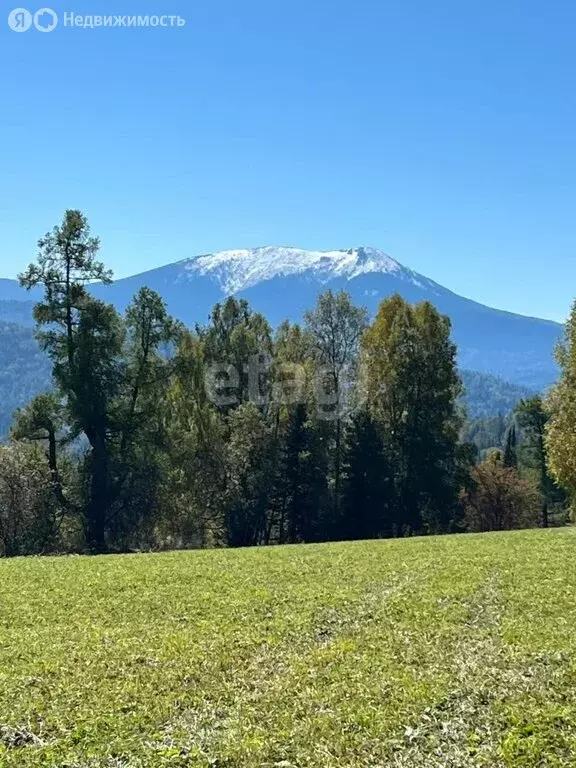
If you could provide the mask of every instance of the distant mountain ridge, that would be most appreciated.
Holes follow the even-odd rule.
[[[496,375],[519,385],[540,390],[552,383],[558,375],[552,352],[563,328],[551,321],[527,317],[491,308],[460,296],[405,266],[378,248],[362,247],[327,251],[307,250],[291,247],[266,246],[261,248],[229,250],[200,255],[119,280],[110,286],[93,285],[91,291],[123,311],[139,288],[145,285],[155,290],[165,299],[170,312],[187,324],[205,323],[214,304],[229,295],[245,298],[275,326],[285,319],[300,321],[306,309],[313,307],[319,292],[326,289],[347,290],[357,304],[364,305],[373,315],[384,298],[396,292],[411,302],[429,300],[452,319],[453,337],[458,346],[460,367]],[[18,287],[17,281],[0,280],[0,299],[36,299]]]

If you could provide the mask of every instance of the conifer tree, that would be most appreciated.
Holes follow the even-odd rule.
[[[515,424],[513,422],[506,431],[503,454],[503,465],[508,468],[517,469],[518,465],[517,448],[517,433]]]
[[[345,539],[364,539],[393,536],[395,532],[394,505],[393,489],[391,479],[391,469],[386,459],[383,442],[375,422],[366,410],[361,410],[352,417],[346,429],[345,447],[343,464],[344,474],[342,513],[340,522],[339,537]]]
[[[522,400],[516,408],[516,416],[524,436],[524,443],[522,447],[522,462],[528,470],[535,472],[537,486],[540,492],[542,499],[541,519],[540,523],[542,527],[549,527],[549,506],[554,505],[563,506],[565,502],[565,494],[563,490],[554,480],[549,470],[546,439],[547,426],[549,419],[543,400],[539,395],[528,399]]]
[[[56,398],[37,400],[21,414],[17,428],[22,437],[34,437],[39,428],[45,430],[50,444],[49,460],[54,490],[63,505],[70,506],[58,481],[57,443],[54,439],[56,419],[64,422],[72,438],[84,438],[89,446],[81,468],[86,497],[80,507],[88,549],[97,552],[104,551],[114,538],[123,538],[142,527],[147,513],[155,509],[154,496],[160,407],[162,393],[168,384],[168,361],[160,353],[160,346],[176,338],[179,328],[167,314],[164,303],[153,291],[143,288],[131,304],[124,320],[112,306],[92,298],[87,285],[96,280],[109,283],[112,275],[97,258],[99,239],[92,236],[86,218],[80,211],[67,210],[61,224],[39,241],[38,259],[20,277],[21,284],[28,289],[38,286],[44,287],[44,298],[34,309],[38,337],[52,364]]]

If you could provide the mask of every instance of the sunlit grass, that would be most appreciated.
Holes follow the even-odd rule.
[[[278,548],[79,558],[20,559],[0,562],[0,766],[134,767],[139,766],[296,766],[303,767],[380,766],[573,766],[576,761],[576,566],[576,531],[560,530]]]

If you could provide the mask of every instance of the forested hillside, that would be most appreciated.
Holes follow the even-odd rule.
[[[498,376],[469,370],[461,370],[460,373],[464,387],[463,398],[467,410],[467,414],[470,419],[488,418],[511,413],[521,399],[528,398],[535,394],[535,390],[530,388],[508,382]]]
[[[33,335],[33,330],[11,323],[0,321],[0,436],[7,434],[15,409],[26,404],[37,393],[51,386],[51,369],[48,358],[41,352]]]
[[[0,322],[11,323],[27,327],[33,327],[34,323],[33,318],[33,301],[0,300]]]

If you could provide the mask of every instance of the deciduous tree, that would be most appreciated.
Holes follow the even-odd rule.
[[[393,467],[394,492],[404,528],[408,533],[425,530],[441,532],[449,529],[456,505],[458,490],[458,438],[460,423],[457,402],[461,387],[456,367],[456,349],[450,338],[450,321],[427,302],[411,307],[401,296],[396,295],[382,302],[376,317],[364,336],[363,351],[364,381],[368,408],[379,427],[387,456]]]

